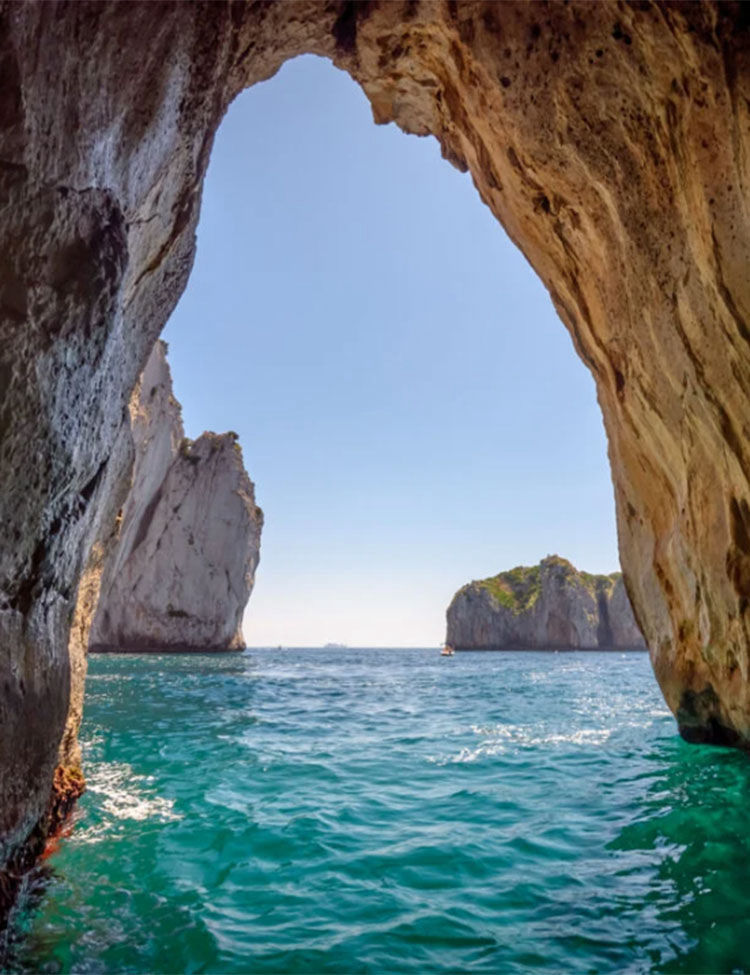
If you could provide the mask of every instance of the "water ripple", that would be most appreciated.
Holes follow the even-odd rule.
[[[17,919],[22,942],[10,970],[97,972],[415,973],[432,972],[540,973],[745,971],[750,931],[746,874],[750,843],[744,827],[750,790],[750,765],[740,753],[684,745],[654,685],[645,654],[468,654],[442,660],[435,651],[309,651],[185,657],[100,657],[92,659],[83,738],[89,786],[77,826],[52,861],[53,875],[43,899]]]

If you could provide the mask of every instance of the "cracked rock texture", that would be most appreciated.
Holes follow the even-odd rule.
[[[362,84],[378,123],[394,121],[408,132],[437,137],[447,160],[470,172],[479,193],[539,274],[596,385],[608,437],[624,578],[663,693],[687,738],[750,745],[750,310],[748,172],[750,153],[750,51],[747,5],[736,3],[551,3],[396,0],[392,2],[135,2],[17,3],[0,0],[0,720],[0,862],[11,862],[46,808],[70,701],[69,635],[80,580],[94,544],[129,397],[191,269],[203,178],[216,129],[229,102],[243,87],[268,78],[289,58],[308,52],[328,57]]]
[[[101,590],[89,638],[92,650],[235,650],[245,648],[241,624],[259,560],[262,513],[255,504],[253,484],[246,473],[236,435],[205,433],[195,442],[185,439],[180,407],[173,394],[165,344],[159,340],[155,346],[131,400],[130,417],[135,453],[132,483],[121,516],[119,540],[105,564],[101,580]]]
[[[633,615],[621,574],[594,575],[576,570],[568,561],[557,556],[548,556],[537,566],[516,568],[487,579],[470,583],[456,593],[447,611],[447,630],[446,643],[458,650],[586,650],[647,649]]]

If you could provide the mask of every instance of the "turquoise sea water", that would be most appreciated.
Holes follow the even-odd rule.
[[[89,788],[72,832],[52,859],[44,892],[17,918],[12,970],[98,972],[416,973],[719,972],[750,970],[750,765],[744,753],[683,744],[658,692],[645,654],[466,654],[444,659],[435,651],[285,650],[214,656],[105,656],[91,659],[83,739]]]

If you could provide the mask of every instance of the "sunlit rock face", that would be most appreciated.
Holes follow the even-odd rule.
[[[605,637],[605,641],[614,648],[647,650],[643,636],[634,615],[623,577],[620,574],[608,596],[607,603],[607,618],[609,630],[609,636]]]
[[[456,593],[447,611],[447,628],[446,643],[459,650],[646,650],[645,644],[636,624],[620,574],[594,575],[579,571],[568,561],[558,556],[548,556],[539,565],[516,568],[486,579],[469,583]]]
[[[469,3],[411,0],[377,3],[84,3],[4,4],[0,7],[0,397],[0,860],[11,860],[44,812],[71,696],[68,634],[80,578],[91,548],[130,393],[191,269],[202,181],[213,137],[226,106],[241,88],[271,76],[285,60],[307,51],[329,57],[361,82],[377,120],[439,138],[445,157],[470,172],[480,194],[539,273],[595,382],[609,440],[623,570],[634,609],[649,645],[657,677],[686,737],[750,745],[748,594],[750,590],[750,498],[747,437],[750,323],[748,180],[750,75],[747,17],[741,4]]]
[[[262,513],[255,503],[253,485],[244,469],[241,450],[235,434],[204,433],[196,442],[184,438],[180,407],[173,394],[165,344],[159,340],[152,353],[129,405],[135,454],[132,483],[121,516],[119,540],[105,564],[97,606],[89,638],[92,650],[233,650],[245,648],[241,624],[259,560]]]

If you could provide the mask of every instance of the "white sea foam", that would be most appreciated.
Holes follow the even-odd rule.
[[[465,746],[456,755],[439,757],[435,756],[429,757],[429,761],[440,764],[473,762],[483,757],[489,757],[510,752],[517,748],[558,746],[563,745],[598,746],[605,743],[612,734],[612,729],[602,728],[583,728],[569,733],[553,732],[545,733],[527,726],[509,725],[499,725],[490,727],[471,726],[474,734],[484,739],[474,747]]]
[[[76,845],[87,844],[94,844],[106,840],[112,836],[112,822],[108,820],[95,825],[82,828],[78,825],[73,835],[73,840]]]
[[[181,819],[181,816],[174,812],[174,800],[150,794],[148,787],[152,779],[136,774],[128,763],[108,763],[95,766],[87,772],[87,790],[97,797],[98,804],[102,811],[115,819],[143,821],[148,819],[163,823]]]

